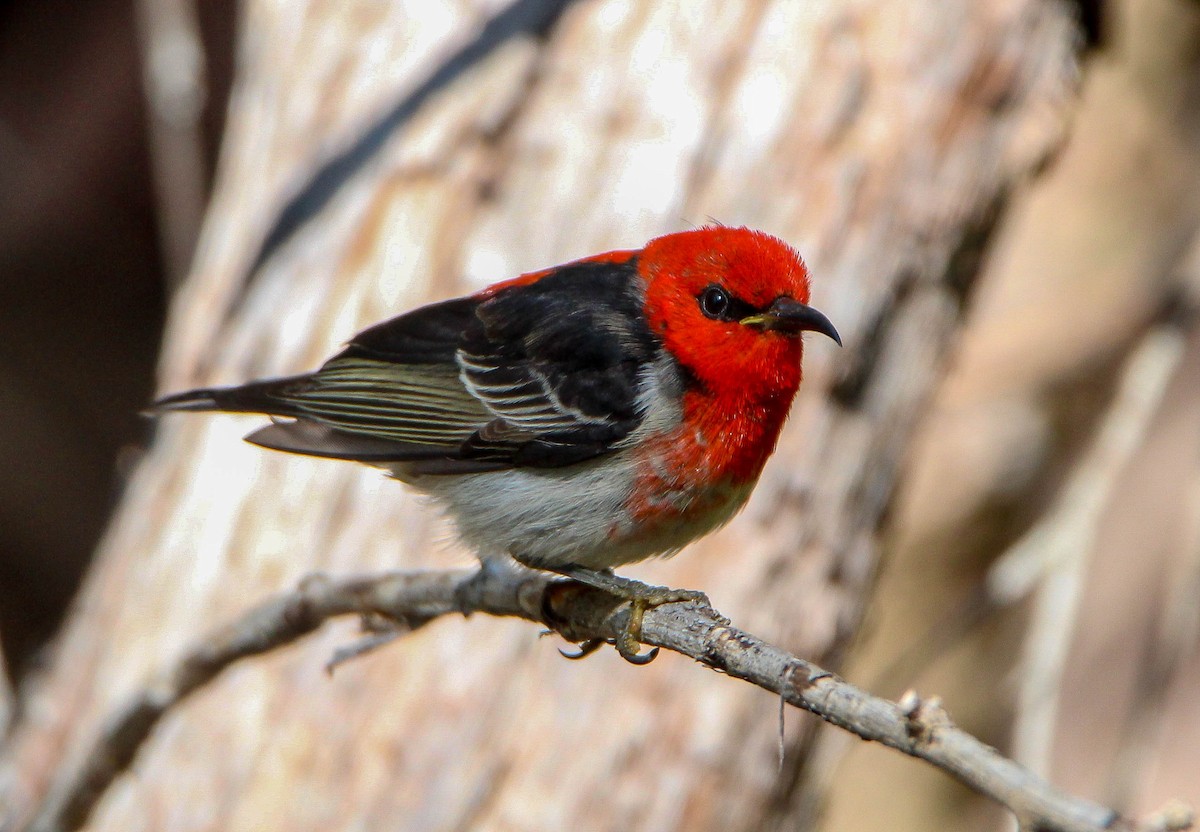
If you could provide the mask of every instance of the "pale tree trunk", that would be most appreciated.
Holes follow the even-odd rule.
[[[878,563],[878,532],[918,417],[961,320],[978,259],[1009,192],[1057,145],[1073,98],[1075,35],[1066,4],[1036,0],[517,3],[516,34],[447,62],[503,6],[463,0],[244,3],[239,68],[218,181],[191,275],[176,298],[161,365],[163,391],[311,369],[364,324],[522,272],[708,221],[758,226],[797,244],[814,272],[815,304],[838,324],[846,350],[814,341],[807,349],[804,386],[784,438],[748,509],[729,526],[672,561],[627,570],[640,579],[703,589],[733,622],[797,654],[835,665],[857,630]],[[169,715],[95,811],[95,830],[269,829],[749,829],[803,826],[820,794],[814,721],[794,716],[785,727],[786,763],[779,767],[775,698],[671,655],[638,669],[606,650],[581,663],[565,662],[529,623],[480,618],[441,621],[325,677],[323,665],[356,631],[333,626],[295,648],[237,666]],[[203,633],[310,574],[460,566],[471,562],[427,504],[375,472],[348,464],[275,455],[239,441],[260,419],[209,416],[167,419],[128,489],[47,674],[28,694],[1,771],[11,819],[18,822],[84,753],[102,719]],[[301,192],[288,216],[306,216],[289,235],[269,231],[285,203]],[[330,199],[304,187],[320,171],[341,171]],[[326,165],[358,141],[359,153]]]

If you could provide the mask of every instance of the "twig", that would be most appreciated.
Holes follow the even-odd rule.
[[[1192,473],[1185,518],[1188,522],[1178,578],[1169,584],[1158,621],[1158,628],[1135,678],[1134,695],[1126,710],[1116,757],[1113,762],[1105,794],[1117,806],[1127,805],[1133,802],[1140,776],[1148,767],[1155,747],[1163,738],[1165,702],[1200,641],[1200,467]]]
[[[170,709],[236,661],[289,644],[337,615],[388,615],[414,629],[442,615],[480,613],[521,618],[543,624],[575,642],[616,638],[628,620],[628,606],[605,592],[531,572],[486,570],[401,573],[337,581],[319,577],[307,580],[294,592],[269,601],[203,641],[111,719],[80,767],[54,785],[28,828],[32,832],[59,832],[80,827],[107,788],[128,765],[157,722]],[[642,634],[644,643],[674,651],[779,695],[783,699],[861,737],[926,760],[1010,809],[1025,828],[1061,832],[1177,832],[1191,828],[1192,813],[1175,806],[1142,824],[1119,817],[1110,809],[1056,792],[1048,783],[955,726],[937,701],[910,694],[899,704],[875,697],[820,668],[734,627],[709,606],[676,602],[646,612]]]
[[[1096,532],[1113,486],[1143,441],[1184,353],[1184,337],[1176,323],[1168,322],[1153,327],[1126,362],[1114,400],[1088,450],[1046,516],[994,564],[988,579],[994,598],[1001,602],[1022,596],[1030,587],[1038,586],[1032,619],[1025,642],[1017,716],[1013,732],[1015,758],[1042,775],[1048,772],[1063,673]]]
[[[1155,746],[1161,742],[1164,734],[1165,701],[1200,641],[1200,464],[1196,459],[1183,499],[1183,531],[1178,569],[1167,585],[1156,632],[1136,674],[1133,696],[1126,710],[1126,718],[1118,723],[1123,726],[1104,795],[1118,807],[1133,801],[1140,776],[1150,763]],[[1200,316],[1200,237],[1198,233],[1194,238],[1179,267],[1181,278],[1179,303],[1174,316],[1187,336]]]
[[[994,562],[983,582],[944,612],[910,647],[893,658],[873,679],[872,688],[886,689],[912,676],[934,656],[945,654],[1000,609],[1005,609],[1038,595],[1024,659],[1029,666],[1061,673],[1066,642],[1074,630],[1069,624],[1078,601],[1084,569],[1098,525],[1115,482],[1141,446],[1171,382],[1183,360],[1186,340],[1196,324],[1200,302],[1200,248],[1197,244],[1194,286],[1186,286],[1178,298],[1166,297],[1162,317],[1135,346],[1125,364],[1112,403],[1081,460],[1057,498],[1036,524]],[[1016,731],[1017,759],[1042,774],[1049,755],[1047,721],[1056,706],[1039,693],[1055,682],[1036,671],[1023,673],[1023,696],[1040,703],[1033,718]],[[1200,502],[1194,512],[1200,518]],[[1031,712],[1019,708],[1022,717]]]

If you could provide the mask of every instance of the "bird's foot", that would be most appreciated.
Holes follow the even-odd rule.
[[[613,643],[619,654],[630,663],[640,665],[649,664],[658,654],[660,648],[654,647],[645,653],[641,652],[641,634],[644,615],[647,610],[666,604],[680,602],[689,602],[709,605],[708,598],[703,592],[652,585],[615,575],[608,571],[599,571],[573,565],[562,567],[555,567],[553,571],[584,584],[606,592],[630,603],[630,614],[625,628]],[[595,639],[582,644],[577,654],[563,654],[570,659],[583,658],[604,643]]]

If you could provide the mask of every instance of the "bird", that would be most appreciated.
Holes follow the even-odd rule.
[[[487,566],[509,559],[530,568],[553,572],[614,594],[632,605],[627,627],[613,642],[624,659],[643,664],[657,652],[639,652],[644,611],[668,602],[706,600],[703,593],[652,586],[614,574],[615,568],[656,556],[668,556],[728,522],[745,504],[777,442],[800,384],[804,332],[819,333],[842,345],[831,320],[809,304],[810,273],[798,252],[776,236],[744,227],[709,225],[656,237],[639,249],[611,251],[521,275],[469,295],[424,306],[369,327],[314,372],[167,395],[151,404],[151,411],[217,411],[264,414],[273,420],[245,438],[263,448],[374,465],[435,500],[451,518],[459,536]]]

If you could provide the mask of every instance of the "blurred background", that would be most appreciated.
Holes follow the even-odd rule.
[[[0,482],[0,639],[10,663],[20,675],[54,631],[81,578],[129,470],[151,427],[137,415],[154,391],[154,370],[170,286],[186,271],[215,166],[231,80],[237,3],[223,0],[191,4],[123,1],[9,0],[0,5],[0,312],[0,466],[6,473]],[[197,40],[191,66],[171,62],[180,76],[152,96],[150,37]],[[183,175],[157,167],[152,149],[183,134]],[[156,174],[173,184],[160,192],[155,188]],[[173,6],[178,17],[163,20]]]
[[[964,331],[922,424],[887,525],[887,551],[862,634],[849,651],[843,674],[880,695],[895,697],[911,686],[944,697],[958,723],[1050,775],[1062,787],[1126,808],[1150,808],[1173,796],[1200,801],[1200,651],[1200,336],[1194,323],[1200,276],[1200,5],[1192,0],[1098,0],[1077,5],[1084,50],[1080,96],[1066,143],[1039,176],[1013,193],[982,268]],[[188,267],[213,179],[233,76],[239,5],[229,0],[74,3],[69,0],[10,0],[0,6],[0,468],[0,634],[8,678],[17,686],[33,671],[66,611],[130,469],[149,440],[150,427],[136,413],[150,397],[167,301]],[[821,829],[982,829],[1000,816],[937,772],[881,749],[848,741]]]
[[[1138,0],[1095,4],[1090,48],[1083,59],[1081,95],[1067,142],[1053,163],[1013,201],[993,243],[965,329],[918,440],[890,528],[890,546],[865,637],[846,670],[850,677],[889,697],[912,685],[944,695],[958,720],[1069,788],[1124,807],[1160,805],[1172,796],[1200,801],[1200,757],[1193,746],[1200,720],[1200,427],[1200,340],[1194,320],[1200,275],[1200,3]],[[859,744],[851,752],[829,829],[844,829],[864,820],[864,807],[887,807],[862,828],[974,829],[966,803],[936,772],[902,776],[903,762]],[[894,787],[883,800],[877,791],[881,770]]]

